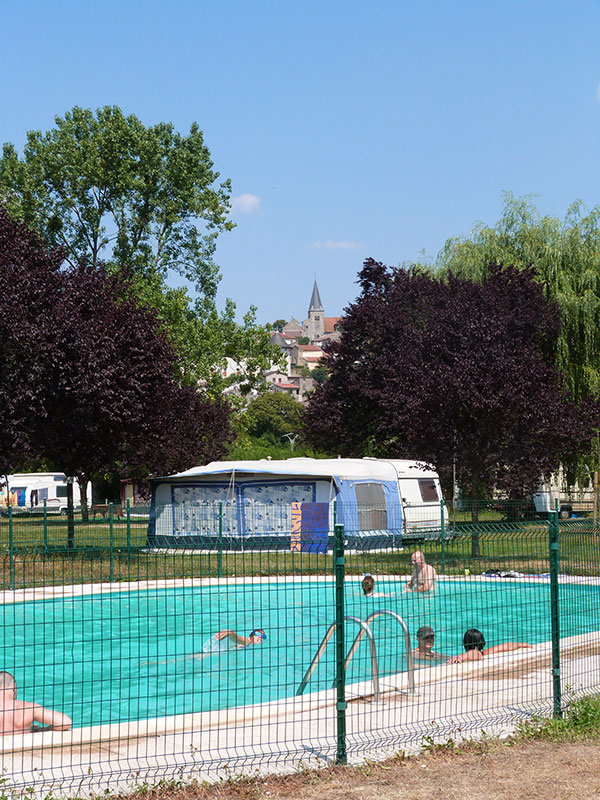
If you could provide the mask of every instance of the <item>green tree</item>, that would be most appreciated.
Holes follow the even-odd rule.
[[[436,269],[444,274],[452,273],[480,281],[488,275],[491,264],[509,264],[521,269],[532,266],[548,300],[556,300],[561,311],[562,324],[553,356],[566,390],[578,401],[587,395],[598,395],[600,391],[600,236],[600,206],[587,212],[580,202],[573,203],[563,220],[550,216],[542,216],[528,198],[517,198],[506,192],[501,219],[492,227],[477,222],[469,236],[449,239],[437,258]]]
[[[264,437],[276,444],[281,443],[283,437],[287,434],[297,434],[301,432],[304,409],[303,405],[286,393],[278,392],[267,392],[251,401],[241,416],[243,428],[250,436],[258,438]]]
[[[39,229],[52,246],[60,245],[66,248],[68,261],[73,265],[86,261],[96,268],[102,258],[144,273],[176,271],[192,282],[203,295],[214,299],[220,274],[213,259],[217,234],[234,226],[227,218],[230,208],[230,182],[220,183],[198,125],[194,122],[187,137],[177,133],[169,122],[147,127],[134,115],[126,116],[117,106],[106,106],[95,111],[75,107],[63,117],[55,117],[55,128],[45,133],[30,130],[21,160],[12,144],[5,144],[0,165],[0,192],[10,215]]]
[[[281,318],[274,321],[271,326],[269,326],[271,330],[275,330],[280,331],[286,326],[287,322],[285,319]]]
[[[63,246],[70,266],[85,264],[96,270],[103,259],[111,272],[131,272],[134,282],[128,282],[144,305],[155,308],[168,338],[179,356],[183,379],[191,384],[200,381],[216,394],[222,389],[221,377],[227,355],[240,363],[247,388],[258,382],[261,371],[278,362],[281,353],[271,346],[266,327],[256,325],[255,310],[251,308],[239,326],[236,322],[235,304],[228,299],[222,312],[217,311],[216,297],[220,273],[213,259],[218,234],[234,227],[228,216],[230,208],[230,183],[226,180],[220,183],[198,124],[192,124],[188,135],[180,135],[169,122],[146,127],[135,115],[125,116],[117,106],[106,106],[95,111],[76,107],[55,120],[55,127],[47,132],[29,131],[22,159],[12,144],[5,144],[0,162],[0,199],[14,219],[36,228],[51,246]],[[196,295],[192,299],[185,289],[170,289],[165,280],[173,272],[191,282]]]

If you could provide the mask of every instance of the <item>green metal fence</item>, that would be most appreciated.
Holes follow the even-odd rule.
[[[211,508],[215,531],[163,542],[152,537],[152,512],[129,508],[94,519],[10,513],[0,517],[0,581],[2,585],[2,658],[0,668],[15,676],[18,700],[35,703],[33,731],[28,717],[15,722],[13,694],[5,687],[0,743],[6,787],[18,792],[28,785],[41,795],[69,796],[106,790],[120,791],[160,780],[216,779],[270,768],[312,766],[417,748],[426,736],[438,740],[506,731],[534,715],[559,715],[574,697],[600,691],[600,568],[598,530],[592,517],[508,520],[504,514],[472,521],[443,518],[439,528],[411,532],[380,530],[381,510],[373,509],[372,525],[364,512],[357,530],[334,522],[340,511],[332,508],[326,528],[282,531],[240,542],[224,529],[222,507]],[[73,723],[68,730],[45,730],[39,706],[67,715]],[[253,505],[254,520],[273,512]]]

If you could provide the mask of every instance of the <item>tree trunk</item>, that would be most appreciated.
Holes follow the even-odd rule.
[[[89,520],[89,512],[87,494],[87,484],[88,482],[85,474],[78,474],[77,479],[79,484],[80,490],[81,512],[82,522],[87,523]]]
[[[471,521],[472,525],[471,534],[471,558],[479,558],[480,553],[479,542],[479,504],[477,499],[472,499],[471,510]]]

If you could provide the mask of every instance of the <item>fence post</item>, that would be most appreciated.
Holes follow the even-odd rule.
[[[444,503],[443,498],[440,502],[441,516],[441,573],[445,575],[445,528],[444,507]]]
[[[346,740],[346,711],[345,690],[345,651],[344,618],[345,614],[344,603],[345,562],[344,549],[344,526],[340,524],[334,524],[334,563],[335,585],[336,615],[336,660],[337,716],[337,745],[336,764],[347,765]]]
[[[44,553],[47,554],[48,550],[48,531],[47,508],[47,501],[48,500],[44,499],[43,504],[43,526],[44,548]]]
[[[549,513],[549,550],[550,572],[550,591],[552,638],[552,665],[553,687],[553,717],[562,717],[561,680],[560,671],[560,638],[559,615],[559,586],[558,581],[559,559],[559,535],[558,510]]]
[[[114,579],[114,566],[113,559],[114,537],[114,525],[113,504],[114,503],[110,502],[109,507],[109,522],[110,544],[110,582],[112,583]]]
[[[127,547],[127,553],[128,565],[130,560],[131,554],[131,527],[130,500],[128,497],[126,500],[126,525]]]
[[[219,518],[218,541],[218,577],[221,578],[222,576],[222,569],[223,547],[223,504],[221,500],[219,503]]]
[[[15,588],[15,579],[14,556],[13,522],[13,518],[12,507],[9,501],[8,510],[9,534],[9,572],[10,576],[9,581],[9,587],[12,592]]]

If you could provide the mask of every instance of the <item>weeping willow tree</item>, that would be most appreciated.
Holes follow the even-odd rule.
[[[493,228],[481,222],[476,224],[468,236],[449,239],[436,259],[435,268],[440,275],[454,274],[481,280],[487,276],[490,264],[514,265],[519,268],[533,267],[548,299],[557,301],[562,315],[562,326],[552,354],[566,390],[576,402],[589,395],[598,397],[600,393],[600,206],[588,211],[580,201],[573,202],[563,219],[541,215],[528,197],[515,198],[512,193],[506,192],[502,216]],[[576,472],[579,479],[589,472],[598,469],[600,452],[597,435],[588,453],[581,455]]]

